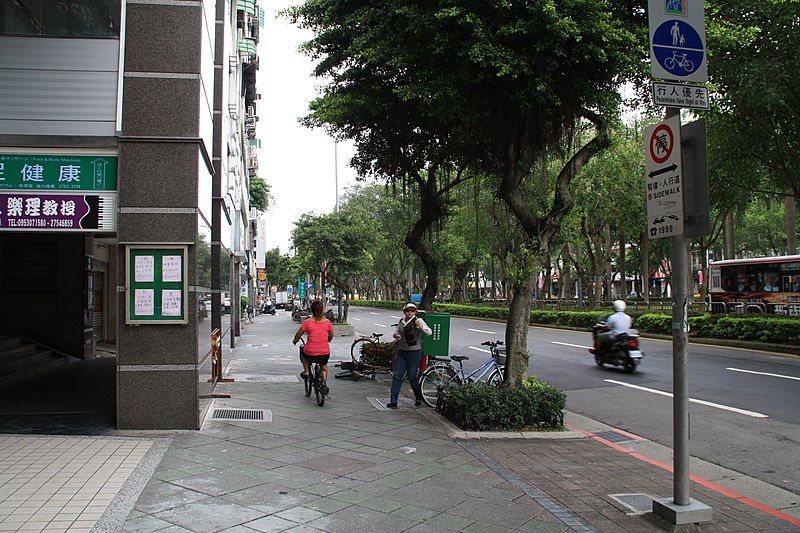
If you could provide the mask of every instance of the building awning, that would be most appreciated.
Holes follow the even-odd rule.
[[[255,0],[237,0],[237,9],[242,10],[249,14],[254,16],[256,13],[256,4]]]
[[[239,40],[238,49],[240,53],[251,54],[256,54],[257,47],[256,43],[253,39],[242,37]]]

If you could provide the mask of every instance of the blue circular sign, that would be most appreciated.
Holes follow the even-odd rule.
[[[673,19],[662,23],[655,31],[652,38],[653,54],[660,65],[667,71],[678,78],[690,76],[703,64],[705,54],[702,41],[697,31],[690,25],[685,22]]]

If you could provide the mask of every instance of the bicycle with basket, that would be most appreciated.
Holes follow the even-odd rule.
[[[369,336],[362,336],[355,338],[350,347],[351,361],[338,364],[342,368],[342,372],[336,374],[336,378],[351,378],[355,375],[368,376],[374,380],[377,372],[393,373],[395,359],[397,351],[397,341],[383,342],[379,339],[384,335],[381,333],[374,333]]]
[[[489,347],[490,357],[477,368],[469,373],[464,372],[463,362],[470,359],[466,356],[452,356],[448,358],[436,356],[429,356],[430,365],[420,376],[420,382],[424,403],[429,407],[436,407],[440,392],[451,384],[462,385],[484,381],[490,385],[498,386],[505,383],[504,373],[506,356],[502,341],[486,341],[480,344]],[[457,369],[452,363],[458,363]]]

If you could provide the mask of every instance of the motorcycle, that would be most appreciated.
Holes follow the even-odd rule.
[[[598,349],[593,351],[596,364],[601,367],[607,364],[620,367],[627,373],[634,372],[644,356],[644,352],[640,350],[638,330],[631,329],[626,332],[619,335],[614,339],[607,343],[602,343]],[[603,321],[589,328],[592,332],[595,346],[597,346],[597,336],[607,330]]]
[[[262,303],[260,310],[260,314],[266,314],[275,315],[276,313],[276,307],[273,305],[267,305],[266,303]]]

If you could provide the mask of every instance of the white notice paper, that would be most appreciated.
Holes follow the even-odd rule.
[[[181,256],[178,255],[174,256],[162,256],[162,281],[169,282],[180,282],[182,279],[182,267]]]
[[[135,257],[135,273],[134,278],[136,282],[150,282],[154,281],[154,256],[147,256],[139,255]]]
[[[181,316],[181,290],[162,290],[162,316]]]
[[[135,289],[134,296],[134,312],[136,316],[153,316],[154,312],[154,289]]]

